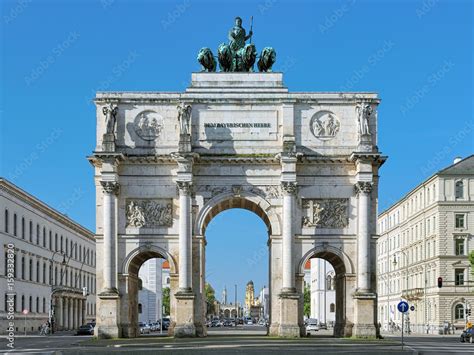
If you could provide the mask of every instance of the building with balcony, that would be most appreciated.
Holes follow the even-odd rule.
[[[388,209],[378,216],[377,270],[378,318],[383,330],[398,329],[401,325],[401,314],[397,309],[397,305],[400,300],[405,300],[415,308],[407,313],[407,330],[420,333],[441,333],[448,327],[464,328],[467,319],[467,311],[474,306],[474,284],[468,259],[469,251],[473,249],[474,221],[474,154],[464,159],[457,158],[454,164],[436,173],[416,187]],[[438,278],[442,279],[442,287],[438,287]]]
[[[0,238],[2,251],[0,257],[0,328],[6,330],[12,321],[13,332],[38,332],[41,324],[53,318],[55,330],[68,330],[77,329],[80,325],[95,320],[96,308],[95,304],[96,284],[95,268],[96,264],[94,234],[65,215],[52,208],[7,180],[0,178]]]

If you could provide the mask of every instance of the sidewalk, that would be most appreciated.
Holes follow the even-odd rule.
[[[443,337],[450,338],[454,337],[456,338],[460,337],[461,333],[461,331],[456,332],[458,333],[452,334],[448,334],[444,335],[438,334],[415,333],[413,332],[409,334],[405,333],[404,332],[404,337],[408,338],[413,337]],[[381,334],[384,337],[399,337],[401,336],[401,332],[399,331],[391,333],[391,332],[382,331]]]

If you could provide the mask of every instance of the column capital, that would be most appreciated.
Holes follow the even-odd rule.
[[[192,182],[190,181],[176,181],[177,186],[180,195],[190,195],[192,186]]]
[[[355,192],[356,194],[363,193],[370,194],[373,188],[373,184],[372,182],[364,181],[358,181],[354,186]]]
[[[297,191],[297,182],[295,181],[282,181],[281,183],[281,187],[284,194],[287,195],[295,195]]]
[[[117,195],[119,191],[120,186],[118,182],[114,181],[100,181],[101,184],[104,192],[108,194],[112,194]]]

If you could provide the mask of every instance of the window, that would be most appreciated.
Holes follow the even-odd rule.
[[[465,228],[465,215],[463,214],[455,214],[455,228]]]
[[[22,239],[25,239],[25,221],[24,217],[22,217],[21,226]]]
[[[43,296],[43,308],[42,306],[43,310],[43,313],[46,313],[46,300]]]
[[[25,259],[26,258],[22,257],[21,268],[21,275],[23,280],[25,280]],[[22,309],[24,309],[23,307]]]
[[[13,218],[13,235],[16,236],[17,236],[17,217],[16,213],[14,213]]]
[[[36,268],[36,280],[34,281],[39,282],[40,282],[40,265],[39,261],[37,261]]]
[[[464,319],[464,308],[463,304],[457,304],[455,307],[455,318],[456,320],[460,320]]]
[[[52,250],[52,245],[53,247],[52,242],[52,233],[53,232],[49,231],[49,249]]]
[[[141,315],[142,311],[142,305],[140,302],[138,305],[138,311]]]
[[[464,240],[463,238],[461,239],[456,239],[455,242],[455,255],[464,255]]]
[[[29,280],[32,281],[33,281],[33,261],[31,258],[29,261]]]
[[[455,285],[458,286],[464,285],[464,269],[455,269]]]
[[[58,236],[56,232],[55,235],[55,251],[58,251]]]
[[[4,213],[5,221],[4,219],[5,223],[4,228],[5,233],[9,233],[9,212],[6,208],[5,211],[5,215]]]
[[[25,297],[26,296],[22,295],[21,300],[21,310],[24,310],[25,308]]]
[[[45,283],[47,283],[46,278],[46,263],[43,263],[43,283],[47,284]]]
[[[47,228],[43,227],[43,244],[42,244],[45,249],[46,246],[46,229]]]
[[[39,313],[40,309],[39,304],[40,301],[38,296],[36,299],[36,310],[35,308],[36,313]]]
[[[330,312],[333,313],[335,312],[335,305],[336,304],[332,303],[330,305]]]
[[[32,242],[33,240],[33,224],[31,220],[30,219],[29,226],[29,241]]]
[[[31,295],[29,298],[29,305],[28,303],[29,307],[29,311],[32,312],[33,312],[33,299]]]
[[[64,249],[63,248],[63,237],[61,234],[60,241],[60,250],[62,253]]]
[[[458,199],[462,199],[464,195],[463,190],[464,190],[464,186],[463,181],[459,180],[461,181],[457,181],[455,187],[455,198]]]
[[[39,224],[37,224],[36,229],[36,244],[39,245],[40,243],[40,228]]]

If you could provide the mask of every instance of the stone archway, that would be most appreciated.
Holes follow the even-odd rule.
[[[239,193],[226,193],[220,194],[209,200],[197,214],[194,232],[197,239],[202,239],[206,240],[205,235],[207,227],[214,217],[226,210],[239,208],[247,210],[257,215],[262,221],[266,225],[267,229],[269,259],[272,260],[271,251],[272,239],[277,236],[273,234],[281,232],[280,220],[269,202],[262,197],[252,193],[239,191]],[[271,263],[269,263],[269,268],[268,272],[269,278],[269,293],[270,300],[275,297],[274,306],[278,306],[277,296],[271,293],[272,285],[272,280],[278,277],[273,275]],[[205,272],[201,272],[201,268],[193,268],[193,280],[201,284],[205,284]],[[236,317],[238,313],[235,305],[231,308],[226,308],[222,310],[222,314],[225,318]],[[205,260],[205,247],[201,253]],[[269,313],[271,321],[271,301]]]
[[[170,311],[171,315],[175,309],[175,301],[173,296],[177,287],[176,283],[177,265],[173,256],[166,250],[158,246],[147,243],[131,251],[124,259],[121,266],[121,272],[118,276],[118,281],[119,291],[121,295],[120,329],[121,337],[136,337],[140,335],[138,324],[138,302],[139,280],[138,273],[140,268],[148,259],[159,258],[167,260],[170,266],[170,274],[172,282],[170,284]]]
[[[298,265],[298,272],[302,275],[304,271],[304,267],[309,259],[314,258],[319,258],[328,261],[333,267],[336,274],[335,279],[336,301],[336,322],[334,328],[334,336],[341,337],[345,337],[352,336],[352,330],[354,322],[353,313],[354,307],[354,303],[352,295],[355,291],[356,287],[356,278],[354,272],[354,266],[350,258],[341,250],[335,247],[328,245],[321,245],[310,250],[303,256]],[[303,293],[303,284],[301,281],[298,285]],[[302,322],[303,312],[300,312],[300,325]],[[301,309],[304,305],[303,303],[300,305]]]
[[[190,87],[183,93],[154,92],[140,93],[98,93],[95,99],[97,126],[95,150],[89,158],[95,169],[96,204],[97,310],[96,334],[100,337],[136,336],[135,320],[131,311],[136,306],[129,293],[137,288],[136,269],[146,258],[160,255],[173,265],[171,276],[173,314],[171,332],[174,336],[205,336],[204,311],[205,239],[206,227],[215,215],[228,208],[245,208],[259,215],[267,226],[269,237],[270,335],[292,337],[302,336],[300,260],[316,255],[331,260],[339,272],[336,282],[338,290],[344,294],[345,310],[338,322],[338,335],[349,335],[351,322],[353,336],[374,337],[377,331],[375,265],[376,221],[379,169],[386,159],[378,150],[376,109],[380,101],[376,93],[289,92],[280,73],[193,73]],[[306,254],[317,245],[325,243],[328,248]]]

